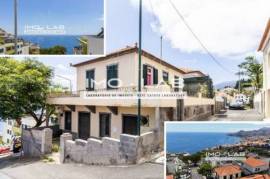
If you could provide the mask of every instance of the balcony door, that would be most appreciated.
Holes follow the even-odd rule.
[[[78,137],[81,139],[87,140],[90,136],[90,113],[86,112],[79,112],[78,121]]]
[[[151,66],[144,64],[143,67],[143,73],[144,85],[153,85],[158,84],[158,70],[155,68]]]

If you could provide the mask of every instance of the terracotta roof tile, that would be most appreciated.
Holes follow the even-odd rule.
[[[247,159],[243,162],[246,164],[252,167],[257,167],[265,165],[267,165],[267,163],[265,161],[251,157]]]
[[[226,165],[219,167],[214,169],[214,170],[217,174],[219,176],[225,176],[234,174],[242,172],[241,171],[241,170],[239,166],[237,165]]]

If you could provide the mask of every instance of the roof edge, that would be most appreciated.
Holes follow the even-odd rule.
[[[264,45],[267,37],[270,32],[270,18],[269,18],[264,32],[258,48],[257,51],[262,51],[264,49]]]

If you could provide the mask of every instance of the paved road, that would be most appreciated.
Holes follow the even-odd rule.
[[[263,120],[263,116],[257,112],[257,111],[253,109],[239,110],[229,110],[229,109],[223,114],[217,114],[214,116],[210,118],[210,120],[217,121],[261,121]]]
[[[127,166],[112,167],[98,166],[91,166],[79,164],[55,164],[45,163],[41,161],[25,160],[19,160],[18,159],[11,161],[0,161],[0,179],[62,179],[117,179],[163,179],[163,165],[159,164],[151,163],[147,163],[139,165]]]

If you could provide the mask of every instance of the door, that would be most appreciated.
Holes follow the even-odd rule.
[[[85,140],[89,138],[90,136],[90,113],[86,112],[79,112],[78,127],[78,136],[80,139],[84,139]]]
[[[70,131],[71,131],[72,121],[72,115],[71,111],[66,111],[65,114],[65,130]]]
[[[111,120],[111,115],[108,113],[100,113],[99,118],[100,119],[99,124],[100,137],[110,137]]]
[[[123,133],[125,134],[138,135],[137,124],[137,116],[135,115],[123,115]]]

